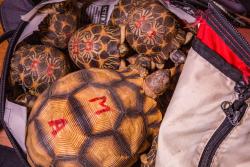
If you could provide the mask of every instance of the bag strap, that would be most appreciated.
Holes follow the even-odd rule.
[[[0,36],[0,44],[6,40],[10,39],[13,35],[15,31],[16,30],[11,30],[13,31],[6,32]],[[0,131],[2,129],[1,122],[0,123]],[[1,78],[1,77],[0,76],[0,78]]]
[[[25,167],[29,167],[29,165],[26,158],[27,158],[26,155],[18,144],[17,142],[6,125],[6,124],[4,121],[5,104],[6,100],[6,88],[8,85],[7,80],[9,72],[10,61],[12,57],[18,40],[24,29],[27,24],[27,22],[24,22],[22,21],[17,28],[17,30],[8,32],[1,36],[0,38],[0,42],[8,39],[11,38],[10,40],[6,54],[4,58],[4,60],[1,77],[0,84],[0,120],[1,124],[5,131],[10,141],[18,156],[22,162]]]
[[[34,6],[40,3],[42,0],[29,0],[32,5]]]
[[[6,40],[10,39],[14,34],[15,32],[15,30],[11,30],[11,31],[6,32],[0,36],[0,44]]]

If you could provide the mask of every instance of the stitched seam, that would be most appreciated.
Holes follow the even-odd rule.
[[[197,52],[200,56],[206,60],[212,65],[220,71],[225,77],[235,81],[236,82],[242,80],[241,77],[241,71],[236,68],[233,67],[228,63],[220,56],[215,52],[213,51],[207,46],[198,39],[196,38],[193,42],[192,46],[194,51]]]
[[[213,11],[219,15],[220,19],[221,19],[229,25],[239,37],[240,39],[244,41],[247,46],[250,47],[249,43],[244,39],[246,38],[243,38],[241,34],[228,22],[229,21],[224,18],[225,17],[220,16],[222,15],[218,10],[217,11],[213,5],[215,4],[209,4],[209,5]]]
[[[231,45],[236,51],[237,49],[237,53],[238,51],[240,54],[240,52],[236,46],[231,43],[229,38],[227,36],[223,35],[223,37],[227,38],[226,39]],[[219,30],[222,35],[223,33],[214,22],[210,19],[209,19],[213,25],[217,28],[218,32]],[[243,55],[241,56],[244,57],[246,62],[250,63],[250,60],[248,59],[249,58]]]
[[[232,39],[246,54],[250,57],[250,54],[241,46],[237,40],[235,40],[235,39],[227,30],[217,19],[215,16],[211,15],[215,20],[214,21],[215,21],[219,24],[221,25],[221,26]],[[211,22],[213,22],[213,20],[210,19]],[[223,36],[227,37],[224,35],[223,35]],[[230,40],[229,43],[231,43]],[[219,29],[218,26],[217,28]],[[232,45],[234,46],[233,43]]]

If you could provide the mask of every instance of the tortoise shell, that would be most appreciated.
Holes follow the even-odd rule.
[[[120,54],[119,48],[121,43],[121,32],[119,27],[113,26],[108,26],[95,24],[91,24],[86,27],[79,30],[71,37],[68,48],[72,61],[80,68],[89,68],[93,67],[97,68],[101,68],[118,69],[121,63]]]
[[[129,20],[128,19],[128,13],[132,12],[138,5],[144,5],[144,4],[152,2],[153,0],[120,0],[115,6],[113,11],[110,17],[109,24],[112,25],[119,25],[123,24],[125,25],[127,24]]]
[[[165,60],[169,58],[169,53],[173,50],[177,48],[183,43],[185,42],[185,32],[178,29],[179,24],[174,15],[158,3],[154,2],[155,3],[148,3],[144,5],[139,6],[129,14],[128,18],[129,22],[127,26],[126,37],[128,42],[137,52],[151,57],[152,61],[153,61],[157,64],[164,64]]]
[[[127,20],[128,14],[132,9],[133,11],[133,4],[135,0],[120,0],[115,6],[110,18],[109,23],[110,25],[114,25],[127,24],[128,18]]]
[[[22,85],[25,89],[26,87],[32,95],[37,95],[43,92],[48,86],[59,78],[63,76],[67,73],[68,68],[65,56],[62,52],[54,48],[43,45],[29,45],[27,44],[22,46],[17,50],[15,52],[11,61],[11,67],[10,74],[12,82]]]
[[[90,69],[84,69],[70,74],[60,79],[56,82],[40,96],[39,96],[34,105],[29,118],[26,144],[29,163],[33,166],[96,166],[111,167],[120,166],[130,166],[138,159],[141,152],[146,150],[150,146],[147,140],[157,135],[159,129],[159,125],[162,117],[154,99],[145,96],[141,88],[143,80],[138,74],[133,71],[127,69],[119,72],[109,69],[100,69],[92,68]]]
[[[65,1],[53,3],[50,3],[46,5],[41,8],[40,8],[38,12],[42,13],[51,14],[65,13],[67,11],[73,11],[75,8],[76,4],[75,0],[65,0]]]
[[[68,9],[69,7],[62,8],[58,8],[62,5],[60,3],[55,5],[57,6],[51,9],[53,12],[49,14],[39,26],[41,42],[46,45],[50,45],[62,49],[67,48],[68,42],[70,38],[77,29],[77,23],[78,21],[77,12],[72,9]],[[50,12],[48,11],[44,9],[43,12]],[[60,14],[59,10],[60,11],[62,12]]]

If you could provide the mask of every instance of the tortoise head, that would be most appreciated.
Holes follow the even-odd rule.
[[[155,98],[160,95],[164,93],[169,86],[170,84],[171,73],[170,70],[166,69],[162,69],[155,72],[146,77],[143,84],[143,88],[146,95],[152,98]]]
[[[150,56],[147,56],[143,54],[139,54],[137,55],[131,56],[127,58],[127,60],[130,64],[134,65],[138,65],[146,69],[151,70],[149,69],[153,70],[155,69],[155,65],[156,65],[152,60]]]
[[[20,95],[15,99],[15,103],[16,102],[26,106],[29,110],[31,110],[37,98],[37,96],[34,96],[30,94],[26,93]]]

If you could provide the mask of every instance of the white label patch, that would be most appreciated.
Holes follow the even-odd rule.
[[[26,151],[25,140],[26,132],[27,114],[27,108],[23,106],[13,103],[7,100],[6,99],[5,109],[4,120],[9,130],[16,140],[25,153]]]
[[[90,5],[86,10],[87,15],[89,16],[92,23],[101,24],[108,24],[108,22],[112,13],[114,9],[114,7],[118,2],[120,0],[99,0]]]

